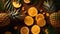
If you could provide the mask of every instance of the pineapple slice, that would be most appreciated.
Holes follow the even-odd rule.
[[[29,28],[27,27],[22,27],[20,31],[21,33],[22,34],[29,34]]]
[[[28,14],[33,17],[37,15],[38,14],[38,10],[34,7],[32,7],[28,9]]]
[[[38,25],[34,25],[31,29],[31,32],[34,34],[39,34],[40,32],[40,27]]]
[[[46,25],[46,21],[43,19],[38,19],[37,21],[37,25],[41,27],[45,26]]]
[[[25,3],[30,3],[30,0],[24,0]]]
[[[12,2],[13,6],[16,8],[22,7],[20,6],[23,4],[19,4],[18,2]]]
[[[36,14],[35,20],[37,21],[39,19],[44,19],[45,18],[43,14],[38,14],[37,16]]]
[[[33,18],[29,16],[26,16],[24,20],[24,23],[29,26],[31,26],[34,22]]]

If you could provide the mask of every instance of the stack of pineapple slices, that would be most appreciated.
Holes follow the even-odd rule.
[[[36,14],[35,21],[36,19],[36,24],[41,27],[45,26],[46,24],[46,20],[45,22],[44,15],[42,14],[38,14],[37,16]]]
[[[36,7],[30,7],[28,10],[28,15],[30,16],[26,16],[24,20],[25,24],[29,26],[33,25],[34,21],[33,17],[35,17],[36,23],[38,26],[42,27],[46,25],[46,22],[44,18],[44,15],[39,13],[38,15],[38,11]]]
[[[24,22],[27,26],[31,26],[33,27],[31,28],[31,32],[34,34],[39,34],[40,32],[40,27],[44,27],[46,24],[46,22],[44,18],[44,15],[40,13],[38,15],[38,11],[36,7],[31,7],[29,8],[27,14],[28,12],[28,16],[25,17]],[[34,24],[33,23],[36,21],[36,25],[32,26]],[[35,21],[34,20],[33,18],[35,17]]]

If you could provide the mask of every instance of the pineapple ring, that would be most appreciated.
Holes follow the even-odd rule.
[[[37,21],[39,19],[44,19],[44,15],[42,14],[38,14],[37,16],[36,14],[35,20]]]
[[[38,14],[38,10],[34,7],[32,7],[28,9],[28,14],[33,17],[37,15]]]
[[[25,3],[30,3],[30,0],[24,0]]]
[[[16,2],[12,2],[13,6],[16,8],[22,7],[20,6],[23,5]]]
[[[31,32],[34,34],[39,34],[40,32],[40,27],[38,25],[34,25],[31,29]]]
[[[46,25],[46,21],[43,19],[38,19],[37,21],[37,25],[41,27],[45,26]]]
[[[26,16],[24,20],[24,23],[29,26],[31,26],[34,22],[33,18],[29,16]]]
[[[20,31],[21,33],[22,34],[29,34],[29,28],[27,27],[22,27]]]

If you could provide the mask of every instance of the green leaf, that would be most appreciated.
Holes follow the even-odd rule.
[[[49,0],[45,1],[44,0],[43,7],[46,11],[52,12],[50,11],[55,11],[56,9],[55,10],[55,5],[52,0],[49,1]]]

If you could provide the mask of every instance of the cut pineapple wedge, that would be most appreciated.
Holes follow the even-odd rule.
[[[32,25],[31,32],[34,34],[39,34],[40,32],[40,27],[38,25],[34,25],[33,27]]]
[[[25,3],[30,3],[30,0],[24,0]]]
[[[23,4],[19,4],[18,2],[12,2],[13,6],[16,8],[22,7],[20,6]]]
[[[28,26],[29,26],[33,25],[34,21],[32,17],[28,16],[26,16],[24,20],[24,23]]]
[[[32,7],[28,9],[28,14],[33,17],[37,15],[38,14],[38,10],[34,7]]]

